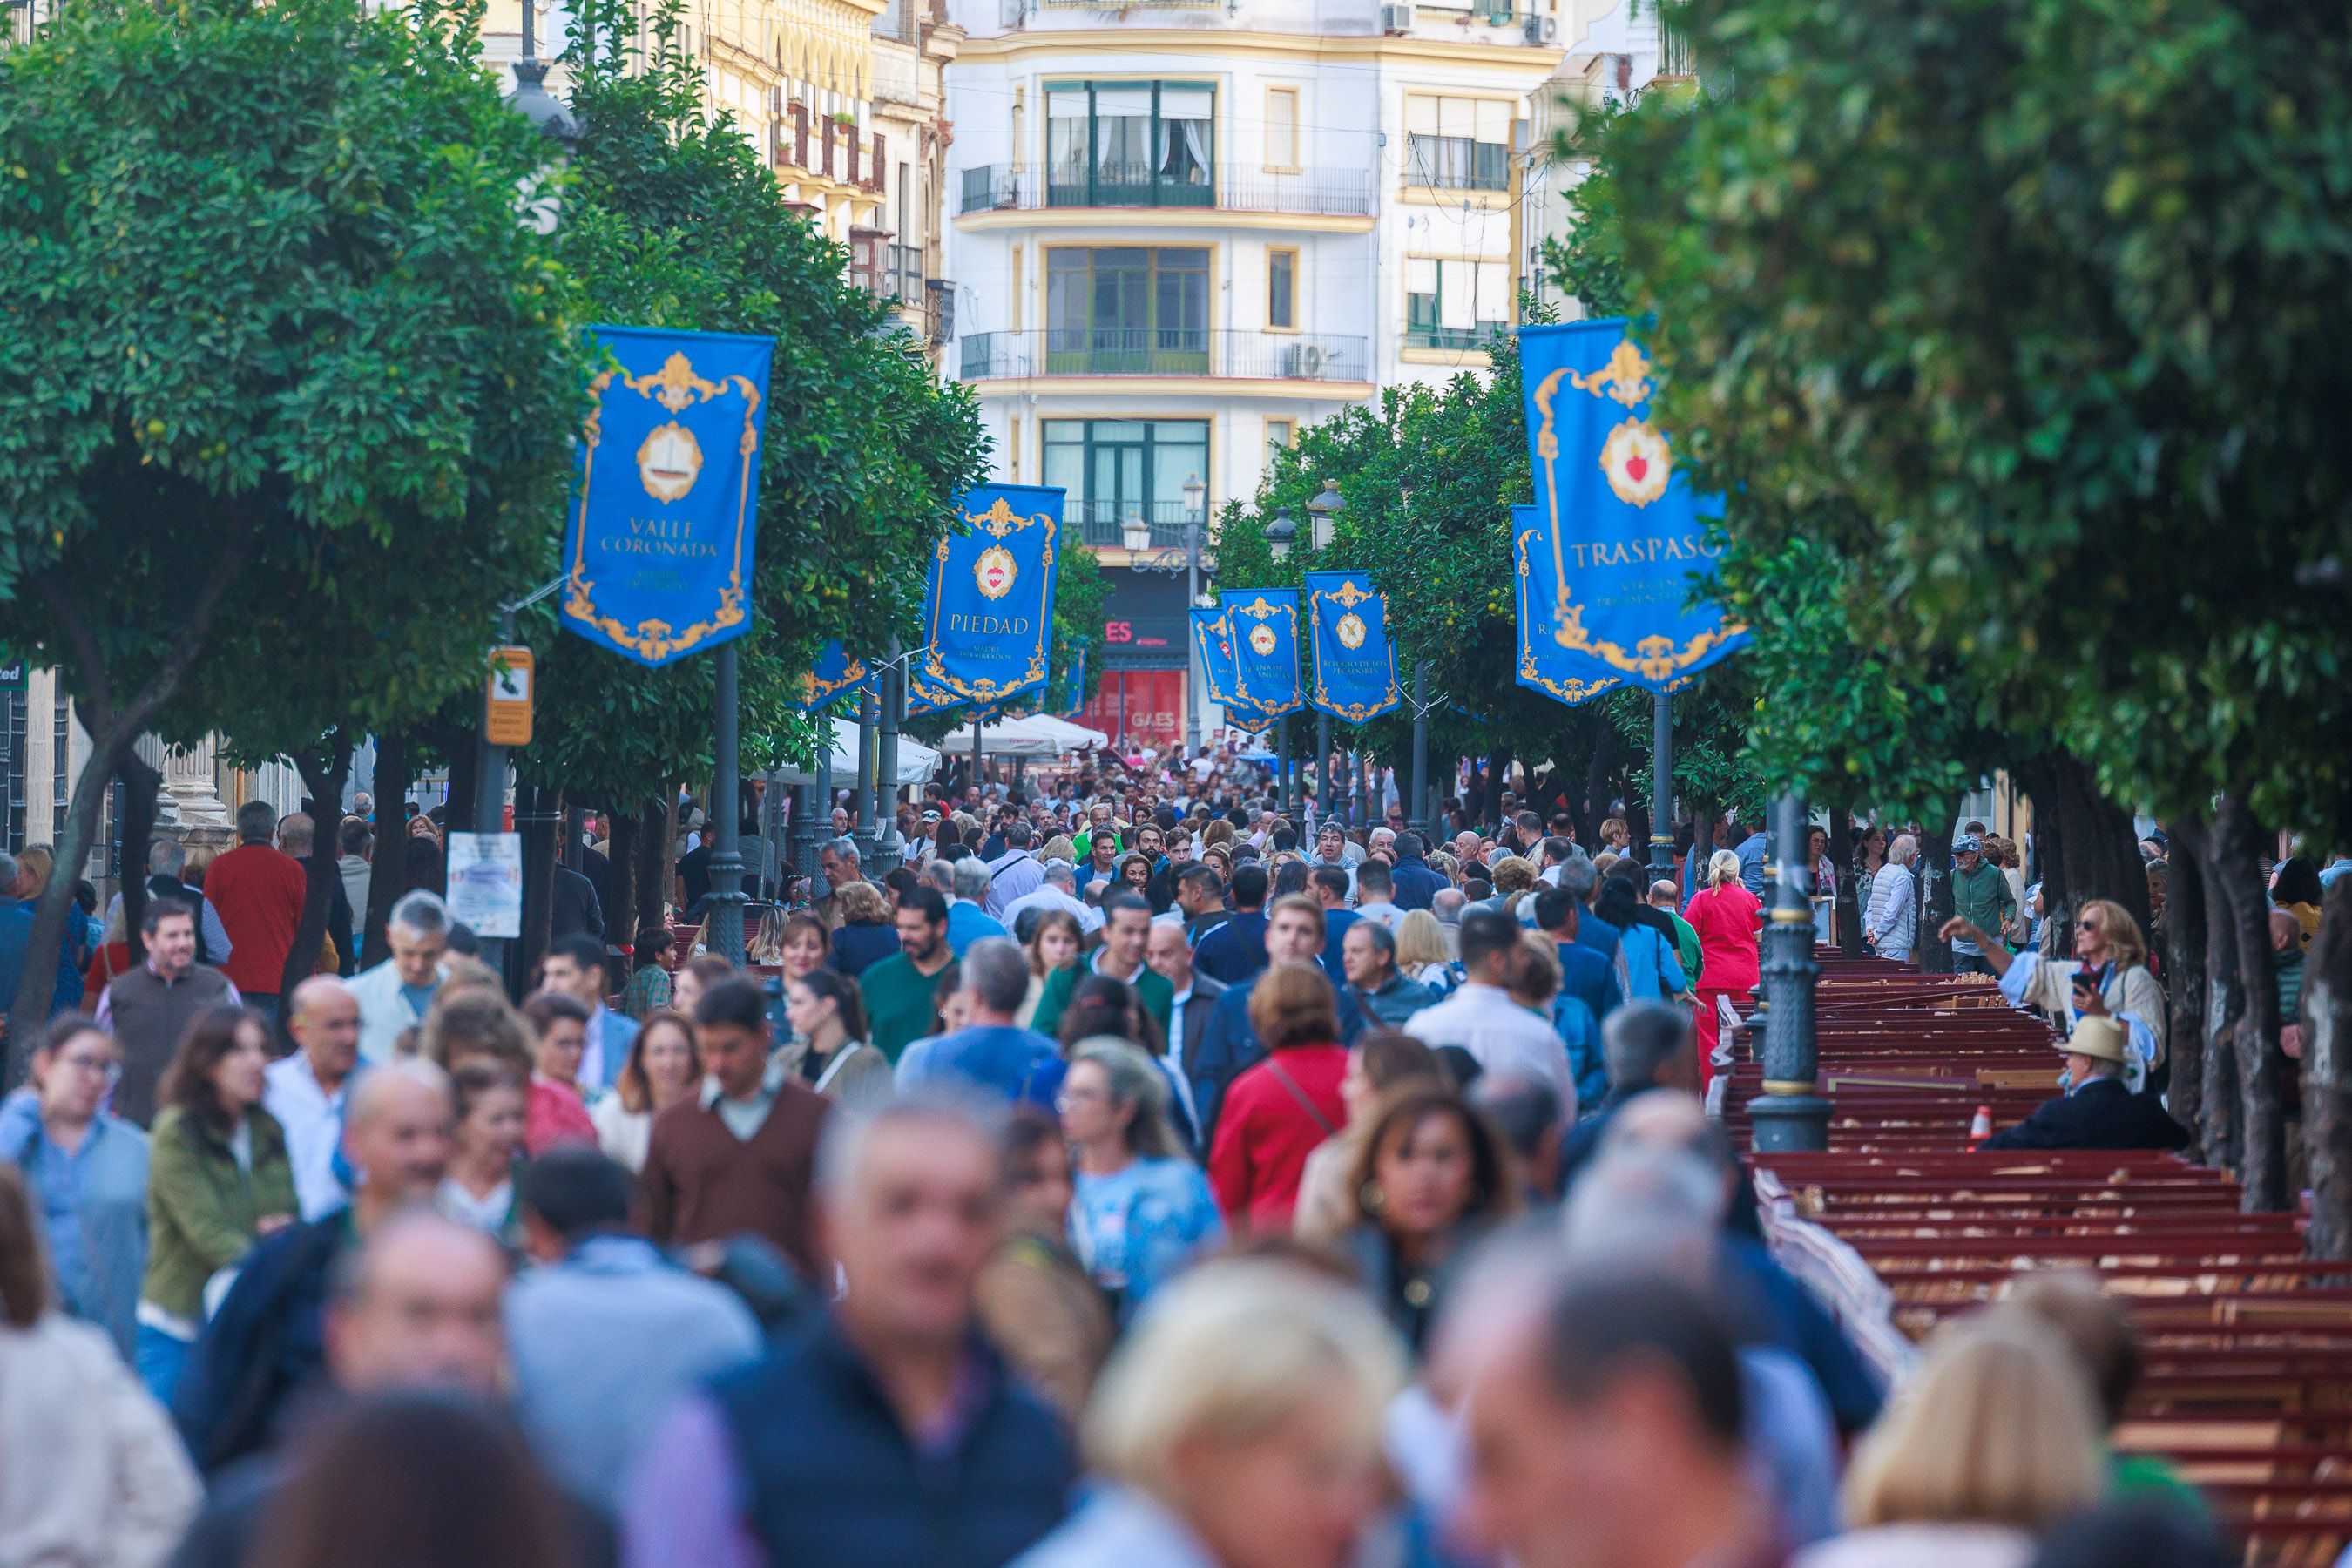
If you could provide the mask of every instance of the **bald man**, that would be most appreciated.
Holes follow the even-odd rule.
[[[323,1318],[324,1368],[310,1403],[330,1409],[340,1398],[425,1391],[445,1392],[492,1403],[500,1399],[506,1367],[500,1300],[510,1273],[504,1253],[486,1232],[414,1205],[383,1220],[363,1247],[348,1253],[336,1268]],[[206,1504],[173,1560],[176,1568],[236,1568],[250,1561],[254,1536],[283,1487],[288,1468],[277,1454],[262,1454],[215,1481]]]
[[[353,1198],[317,1221],[293,1226],[264,1240],[250,1252],[196,1346],[174,1401],[174,1415],[200,1468],[209,1476],[238,1459],[275,1446],[285,1408],[323,1378],[323,1325],[329,1282],[341,1255],[404,1207],[429,1200],[446,1171],[454,1110],[446,1075],[429,1062],[408,1058],[358,1076],[346,1108],[343,1149],[354,1179]]]
[[[313,1222],[349,1202],[349,1192],[336,1163],[359,1055],[360,1010],[357,999],[338,976],[311,975],[298,985],[289,1001],[289,1028],[299,1048],[267,1070],[264,1106],[280,1123],[285,1132],[301,1219]]]

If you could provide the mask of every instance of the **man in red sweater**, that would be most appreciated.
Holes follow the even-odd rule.
[[[218,911],[233,947],[223,970],[246,1003],[274,1019],[278,1013],[284,969],[306,899],[307,875],[303,864],[272,846],[278,820],[274,810],[266,801],[247,801],[236,815],[239,847],[217,857],[205,874],[202,892]]]

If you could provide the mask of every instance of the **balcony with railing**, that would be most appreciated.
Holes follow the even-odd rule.
[[[1488,352],[1513,331],[1510,324],[1498,322],[1479,322],[1468,327],[1445,327],[1417,323],[1408,325],[1403,333],[1402,342],[1405,349],[1458,352]]]
[[[1360,336],[1178,328],[1097,328],[1087,327],[972,333],[961,339],[959,376],[963,381],[1042,377],[1205,377],[1313,382],[1365,382],[1370,378],[1366,339]]]
[[[921,248],[891,241],[880,233],[852,230],[850,280],[856,288],[920,321],[923,337],[937,343],[952,335],[952,284],[925,278]]]
[[[1148,165],[1090,163],[1083,167],[1015,171],[1002,163],[963,170],[961,213],[1053,208],[1158,208],[1367,217],[1373,213],[1373,176],[1370,170],[1316,169],[1280,174],[1242,165],[1218,164],[1210,179],[1180,180],[1163,177]]]
[[[1123,548],[1139,552],[1181,548],[1185,544],[1187,522],[1197,518],[1181,500],[1150,500],[1072,497],[1066,503],[1066,517],[1076,526],[1081,542],[1093,548]],[[1202,546],[1208,548],[1205,529]]]

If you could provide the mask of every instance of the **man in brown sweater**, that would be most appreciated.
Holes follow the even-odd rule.
[[[810,1212],[815,1155],[824,1119],[833,1105],[769,1059],[772,1037],[761,990],[750,980],[730,979],[714,984],[698,999],[694,1029],[706,1077],[698,1095],[662,1112],[654,1122],[643,1178],[649,1233],[656,1242],[673,1246],[754,1233],[778,1247],[810,1280],[819,1278],[810,1235]]]

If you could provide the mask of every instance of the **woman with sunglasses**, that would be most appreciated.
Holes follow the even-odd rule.
[[[61,1308],[68,1313],[106,1331],[127,1363],[135,1352],[135,1312],[148,1250],[147,1196],[150,1172],[147,1133],[101,1109],[121,1071],[119,1048],[110,1033],[87,1020],[69,1016],[58,1019],[31,1053],[31,1086],[0,1103],[0,1159],[18,1165],[45,1226]]]
[[[2082,1016],[2114,1016],[2131,1037],[2124,1078],[2133,1091],[2161,1091],[2166,1080],[2168,1009],[2162,987],[2147,966],[2147,944],[2136,920],[2118,904],[2107,900],[2090,900],[2077,909],[2073,929],[2074,961],[2046,959],[2032,950],[2009,954],[2004,945],[1965,919],[1948,920],[1938,933],[1946,940],[1975,942],[2012,1005],[2050,1014],[2070,1032]]]

